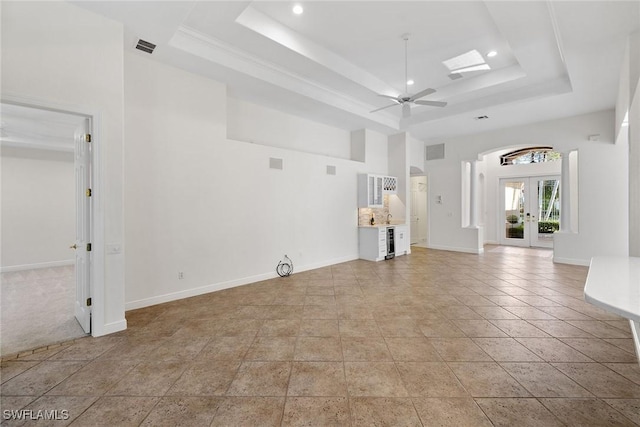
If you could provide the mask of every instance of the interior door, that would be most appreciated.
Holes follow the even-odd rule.
[[[418,182],[413,176],[410,181],[411,181],[411,188],[410,223],[410,244],[415,244],[419,242],[419,207],[418,209],[419,198],[417,186],[418,186]]]
[[[532,247],[553,247],[553,235],[559,228],[560,197],[559,190],[559,177],[555,176],[541,177],[506,178],[500,180],[501,206],[501,214],[499,231],[501,234],[500,243],[506,245]]]
[[[410,225],[410,244],[426,244],[427,240],[427,176],[415,176],[411,178],[411,186]]]
[[[85,119],[84,125],[78,128],[75,133],[75,159],[76,219],[76,241],[72,247],[75,251],[76,296],[75,307],[75,316],[84,331],[89,334],[91,330],[90,283],[90,251],[88,245],[90,241],[90,219],[91,199],[89,191],[91,187],[90,174],[91,145],[86,136],[90,134],[90,119]]]

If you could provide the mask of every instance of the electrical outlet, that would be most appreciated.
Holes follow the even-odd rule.
[[[178,279],[182,280],[183,278],[184,280],[184,272],[178,272]]]

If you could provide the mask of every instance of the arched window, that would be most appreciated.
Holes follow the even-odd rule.
[[[526,164],[547,162],[561,159],[561,154],[557,152],[553,151],[553,147],[545,146],[540,147],[532,147],[516,150],[505,154],[500,157],[500,164],[503,165]]]

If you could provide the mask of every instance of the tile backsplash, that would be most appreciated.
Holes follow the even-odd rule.
[[[371,225],[370,222],[372,215],[374,216],[375,224],[373,225],[385,224],[387,220],[387,216],[389,213],[389,200],[388,195],[383,195],[383,208],[358,208],[358,226],[364,226]]]

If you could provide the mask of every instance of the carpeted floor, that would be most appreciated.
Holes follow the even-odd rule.
[[[68,341],[86,335],[74,317],[75,284],[74,266],[65,266],[15,272],[1,273],[0,353],[3,356],[59,342]]]

